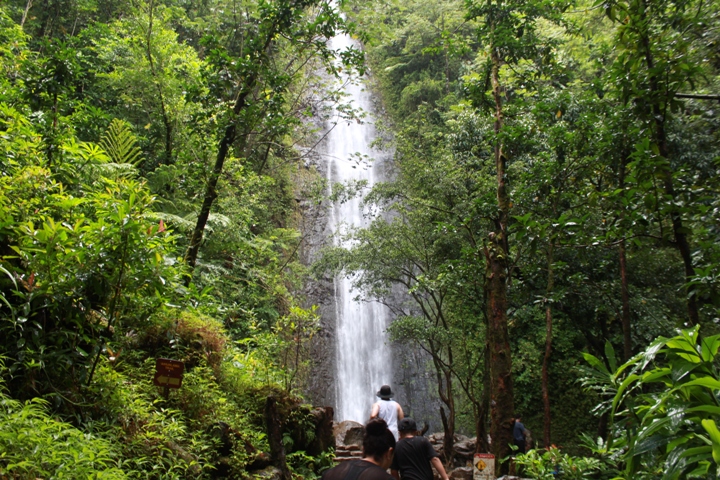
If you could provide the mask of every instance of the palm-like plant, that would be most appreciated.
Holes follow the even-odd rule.
[[[645,350],[616,369],[613,348],[605,348],[610,369],[598,358],[589,354],[583,354],[591,367],[588,375],[583,381],[585,385],[599,391],[606,399],[599,409],[609,412],[612,425],[608,446],[623,448],[621,467],[625,478],[660,478],[668,480],[682,478],[718,478],[718,467],[720,463],[720,432],[716,422],[720,414],[720,374],[717,361],[720,348],[720,335],[700,338],[698,326],[692,329],[682,330],[678,336],[670,338],[660,337]]]

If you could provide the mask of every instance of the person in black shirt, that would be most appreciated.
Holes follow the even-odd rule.
[[[386,422],[381,419],[372,419],[365,427],[365,432],[363,440],[363,459],[346,461],[339,465],[324,472],[321,480],[394,480],[387,472],[392,460],[396,443],[393,433],[389,430]]]
[[[434,480],[431,464],[436,469],[442,480],[449,480],[438,454],[427,439],[422,436],[416,436],[417,430],[416,423],[410,418],[404,418],[399,422],[398,427],[400,438],[395,448],[395,455],[390,468],[393,476],[396,480]]]

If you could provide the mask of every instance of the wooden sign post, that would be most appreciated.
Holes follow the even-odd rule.
[[[484,454],[475,454],[473,464],[473,480],[495,480],[495,457],[491,454]]]
[[[169,389],[174,388],[176,389],[181,387],[184,369],[184,363],[180,361],[168,359],[160,358],[156,360],[156,369],[153,381],[154,385],[163,387],[163,396],[167,399],[169,395]]]

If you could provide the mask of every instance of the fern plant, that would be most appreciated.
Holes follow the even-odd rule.
[[[137,139],[128,123],[117,118],[113,119],[107,131],[100,140],[100,144],[114,162],[118,164],[122,164],[126,163],[136,166],[142,161],[141,151],[137,144]]]

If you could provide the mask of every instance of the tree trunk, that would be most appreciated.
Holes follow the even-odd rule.
[[[30,10],[32,6],[33,0],[27,0],[25,9],[24,10],[21,20],[20,24],[21,28],[23,27],[28,15],[29,11]]]
[[[552,348],[552,303],[547,299],[545,315],[546,317],[546,327],[545,350],[542,368],[542,394],[544,413],[543,444],[546,449],[551,445],[551,417],[549,393],[549,365]],[[554,271],[553,267],[554,257],[553,245],[551,242],[548,248],[548,270],[547,293],[548,297],[552,295],[554,286]]]
[[[279,469],[281,473],[281,480],[292,480],[292,475],[287,465],[284,447],[282,440],[281,421],[277,408],[277,404],[276,400],[272,395],[266,398],[265,411],[265,420],[273,467],[274,466]]]
[[[485,453],[490,452],[490,445],[488,441],[487,421],[490,398],[490,350],[489,343],[486,338],[483,371],[483,391],[481,400],[476,412],[476,453]]]
[[[488,319],[487,335],[490,347],[491,401],[491,430],[492,450],[496,460],[496,473],[503,474],[509,469],[507,464],[501,464],[500,459],[510,456],[511,450],[514,408],[511,353],[509,343],[507,319],[507,296],[508,248],[507,229],[509,217],[509,199],[506,183],[506,161],[499,137],[503,123],[501,90],[499,80],[499,70],[501,61],[497,51],[493,48],[491,77],[495,107],[495,137],[494,155],[497,173],[497,190],[498,216],[496,220],[495,231],[491,233],[489,243],[486,248],[486,280]]]
[[[444,432],[443,445],[443,460],[446,465],[450,467],[454,453],[453,447],[454,443],[455,411],[452,384],[452,379],[451,372],[444,368],[439,357],[439,352],[431,342],[431,353],[436,372],[436,377],[438,384],[438,394],[441,401],[448,409],[448,413],[446,413],[444,407],[440,405],[440,414]]]
[[[193,231],[185,257],[185,262],[189,266],[191,271],[186,278],[186,286],[190,283],[192,277],[192,273],[197,261],[197,257],[204,233],[204,229],[207,223],[212,206],[217,196],[217,184],[224,167],[224,163],[235,140],[237,129],[237,117],[246,105],[246,100],[255,84],[257,79],[257,75],[253,75],[248,78],[244,88],[239,95],[235,103],[233,110],[233,118],[230,124],[226,127],[224,135],[220,143],[215,164],[207,183],[206,190],[200,212],[195,227]]]
[[[669,98],[666,92],[661,90],[658,78],[662,73],[655,72],[655,63],[651,47],[648,29],[649,21],[647,17],[647,7],[646,2],[642,0],[640,15],[642,20],[639,35],[641,36],[646,66],[648,70],[650,96],[653,100],[652,109],[655,127],[654,134],[654,140],[658,147],[659,154],[666,163],[660,172],[663,180],[664,192],[668,198],[675,199],[672,169],[670,163],[670,157],[665,128],[666,114],[666,107],[662,108],[659,99],[665,93],[667,102],[675,93],[669,93]],[[695,274],[690,246],[685,231],[681,215],[674,203],[670,203],[670,214],[675,242],[684,264],[686,282],[691,281]],[[699,324],[699,312],[696,297],[692,289],[687,290],[687,304],[689,321],[694,325]]]
[[[627,275],[626,248],[626,239],[623,235],[619,245],[619,260],[621,284],[622,318],[624,361],[629,360],[632,355],[631,324],[629,298],[629,289]],[[625,158],[620,163],[619,178],[619,186],[624,192],[626,167]],[[625,208],[621,207],[620,213],[621,225],[624,225],[625,212]]]
[[[217,196],[216,188],[228,154],[236,139],[238,116],[246,106],[248,97],[256,87],[260,73],[256,70],[246,76],[240,89],[233,108],[233,114],[230,122],[225,129],[224,135],[219,146],[214,167],[209,178],[200,212],[184,258],[185,262],[190,268],[185,281],[186,287],[192,281],[192,272],[195,267],[200,246],[202,242],[205,227],[213,204]],[[275,23],[268,29],[262,48],[257,51],[266,56],[268,53],[279,24]],[[243,136],[243,143],[247,141],[247,131]],[[284,22],[282,16],[276,21]],[[241,150],[245,149],[243,144]],[[260,57],[257,61],[262,61]]]
[[[623,340],[624,354],[624,360],[626,361],[630,359],[632,355],[631,322],[630,317],[629,292],[627,276],[626,251],[626,242],[624,237],[619,244],[619,258],[621,282],[622,317]]]
[[[148,29],[146,37],[146,51],[152,77],[157,91],[161,109],[161,114],[165,131],[165,163],[168,165],[172,164],[172,123],[168,115],[164,99],[164,95],[156,68],[152,52],[152,35],[154,15],[154,0],[151,0],[149,4],[148,23]]]

